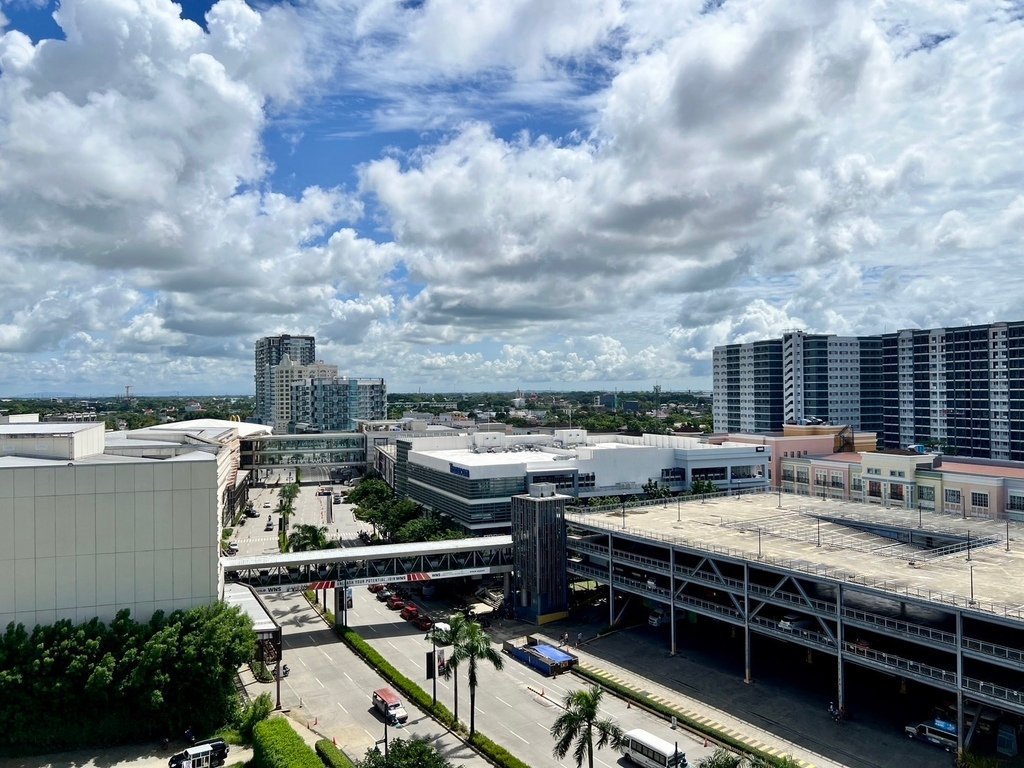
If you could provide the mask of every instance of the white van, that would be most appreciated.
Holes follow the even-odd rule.
[[[372,702],[374,706],[389,723],[405,723],[408,719],[408,713],[404,708],[399,698],[395,692],[388,688],[383,688],[374,691],[372,695]]]
[[[933,723],[923,723],[916,725],[909,725],[905,727],[905,733],[909,738],[922,740],[943,748],[948,752],[952,752],[956,751],[958,746],[956,734],[939,728]]]
[[[795,614],[785,614],[778,624],[778,628],[784,630],[792,631],[799,630],[809,630],[813,628],[814,624],[814,620]]]

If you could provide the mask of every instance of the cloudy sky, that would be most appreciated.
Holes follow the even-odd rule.
[[[156,392],[251,393],[253,341],[281,332],[316,334],[319,356],[351,375],[385,376],[392,391],[599,388],[709,388],[712,346],[773,336],[788,328],[854,334],[1024,318],[1024,0],[418,0],[297,0],[293,4],[193,3],[182,6],[159,0],[0,0],[0,394]]]

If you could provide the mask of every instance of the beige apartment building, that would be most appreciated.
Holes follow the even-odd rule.
[[[781,458],[781,486],[784,492],[862,502],[970,517],[1024,521],[1024,465],[1014,462],[949,457],[938,454],[919,454],[904,450],[877,452],[844,452],[818,456],[785,457]]]

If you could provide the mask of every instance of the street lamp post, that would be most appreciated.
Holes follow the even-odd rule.
[[[970,599],[969,604],[973,606],[975,604],[974,591],[974,582],[973,573],[974,565],[972,564],[969,566],[970,570]]]
[[[432,628],[429,634],[432,644],[431,662],[432,693],[432,706],[436,709],[436,690],[438,669],[436,650],[436,639]]]
[[[758,557],[760,560],[762,552],[761,547],[761,529],[762,528],[758,527]]]

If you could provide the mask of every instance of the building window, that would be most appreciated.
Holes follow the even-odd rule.
[[[851,479],[851,491],[862,491],[862,480],[860,476],[853,476]]]
[[[905,471],[901,470],[890,470],[889,476],[894,477],[905,477]]]
[[[1016,495],[1009,495],[1007,505],[1008,509],[1015,511],[1024,511],[1024,496]]]
[[[869,497],[881,498],[882,495],[881,490],[881,482],[872,480],[868,484],[868,489],[867,493]]]
[[[825,486],[827,482],[827,472],[820,470],[815,470],[815,484],[818,486]]]
[[[919,500],[933,502],[935,501],[935,490],[933,486],[919,486],[918,493]]]
[[[903,486],[900,484],[891,484],[889,487],[890,498],[894,500],[902,501],[904,498]]]
[[[798,468],[796,474],[796,482],[798,483],[807,484],[809,481],[809,474],[806,468],[802,469]]]
[[[959,505],[961,502],[961,491],[958,489],[946,489],[944,493],[945,503],[950,504]]]
[[[871,467],[867,467],[865,471],[870,475],[880,475],[881,473],[880,468]]]
[[[989,497],[988,493],[972,492],[971,495],[971,504],[973,508],[987,509],[989,504]]]

